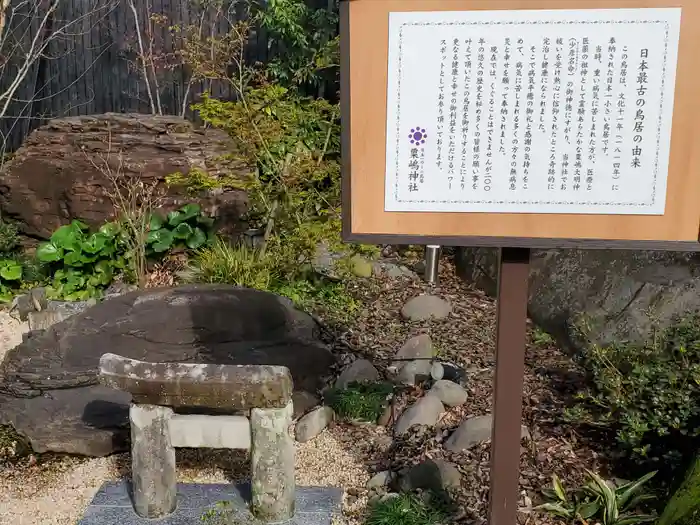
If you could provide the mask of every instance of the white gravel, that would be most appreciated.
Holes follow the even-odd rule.
[[[43,465],[22,466],[0,473],[0,525],[74,525],[80,517],[99,488],[105,481],[117,479],[128,474],[128,456],[123,454],[107,458],[85,459],[65,458]],[[342,426],[327,430],[315,439],[303,444],[297,443],[296,466],[296,481],[299,486],[310,486],[363,487],[370,477],[365,466],[340,445],[334,434],[342,431]],[[244,452],[230,451],[178,450],[178,477],[180,482],[221,483],[249,479],[247,458]],[[345,509],[352,513],[364,505],[364,501],[357,500]]]
[[[13,348],[22,342],[22,335],[29,331],[28,323],[17,320],[10,316],[9,312],[6,310],[0,310],[0,362],[2,362],[7,351]]]

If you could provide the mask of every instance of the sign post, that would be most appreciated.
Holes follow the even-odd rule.
[[[494,417],[491,462],[490,525],[515,525],[517,512],[528,271],[530,249],[571,248],[700,251],[700,104],[697,96],[700,64],[700,4],[697,0],[342,0],[341,5],[341,97],[343,168],[343,237],[351,242],[500,247]]]

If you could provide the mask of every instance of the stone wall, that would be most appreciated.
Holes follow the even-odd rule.
[[[599,344],[628,341],[637,342],[650,339],[655,328],[665,328],[678,316],[683,316],[700,308],[700,254],[691,253],[619,251],[615,250],[554,250],[532,252],[529,298],[529,314],[535,322],[557,336],[566,344],[575,348],[584,344],[578,330],[586,330],[588,339]],[[497,251],[493,249],[459,248],[457,258],[458,274],[491,294],[496,294]]]
[[[180,117],[107,113],[107,114],[56,119],[32,133],[26,142],[4,166],[0,174],[0,210],[3,216],[18,221],[22,235],[39,240],[47,239],[54,230],[76,218],[96,226],[112,218],[114,211],[106,192],[114,187],[104,172],[120,174],[126,177],[137,175],[147,184],[157,180],[167,197],[163,203],[166,210],[188,202],[197,201],[227,229],[236,230],[246,206],[246,194],[240,190],[208,192],[192,197],[181,190],[165,189],[165,177],[176,172],[187,173],[193,168],[199,168],[214,176],[230,173],[244,176],[246,168],[223,160],[222,156],[234,152],[234,145],[226,133],[220,130],[199,128]]]

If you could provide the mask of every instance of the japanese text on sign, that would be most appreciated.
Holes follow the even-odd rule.
[[[408,12],[390,14],[387,124],[386,211],[644,214],[664,214],[681,9],[665,9],[627,9],[527,11]]]

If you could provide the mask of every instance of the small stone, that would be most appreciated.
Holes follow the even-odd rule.
[[[358,359],[344,369],[336,381],[335,386],[336,388],[343,389],[347,388],[350,383],[355,382],[370,382],[379,380],[379,373],[372,363],[365,359]]]
[[[431,378],[435,381],[438,381],[444,378],[444,368],[440,362],[434,362],[431,367],[430,374]]]
[[[414,361],[410,361],[400,368],[395,378],[395,381],[400,384],[409,385],[418,385],[430,378],[431,370],[431,363],[427,360],[418,360]]]
[[[296,419],[308,412],[312,409],[317,407],[320,405],[321,401],[319,397],[307,391],[296,391],[292,393],[293,409],[293,417]]]
[[[429,490],[439,492],[460,487],[461,483],[461,473],[453,464],[443,460],[437,459],[430,459],[419,464],[404,470],[400,475],[399,480],[399,488],[404,492],[410,492],[419,489]]]
[[[410,339],[398,350],[395,356],[396,360],[390,365],[397,370],[413,359],[430,360],[434,357],[434,352],[432,342],[430,336],[426,334],[421,334]]]
[[[440,319],[446,318],[451,312],[452,308],[449,302],[439,297],[431,295],[420,295],[409,300],[403,307],[401,311],[402,316],[407,319],[413,321],[423,321],[431,318]]]
[[[380,497],[379,502],[383,503],[392,499],[394,499],[400,497],[400,494],[396,493],[388,493]]]
[[[376,474],[368,481],[367,486],[367,490],[376,490],[384,488],[388,486],[392,483],[395,478],[395,474],[390,471],[383,471]]]
[[[465,403],[468,395],[466,390],[458,384],[445,380],[439,380],[434,384],[430,390],[430,393],[437,396],[443,404],[452,407],[460,406]]]
[[[320,434],[334,418],[334,411],[329,407],[323,406],[317,408],[300,418],[295,427],[295,436],[297,441],[302,443],[311,440]]]
[[[464,420],[448,439],[444,447],[452,452],[460,452],[480,443],[488,441],[491,439],[493,423],[493,419],[491,414],[487,415],[474,417]],[[530,435],[527,427],[521,424],[521,439],[529,439]]]
[[[417,425],[434,426],[437,422],[444,409],[440,400],[435,396],[428,395],[418,400],[415,404],[404,411],[399,418],[395,427],[395,434],[400,435],[406,433],[412,426]]]
[[[350,258],[350,264],[352,273],[358,277],[362,277],[367,278],[372,276],[373,270],[373,264],[360,255],[356,254]]]

